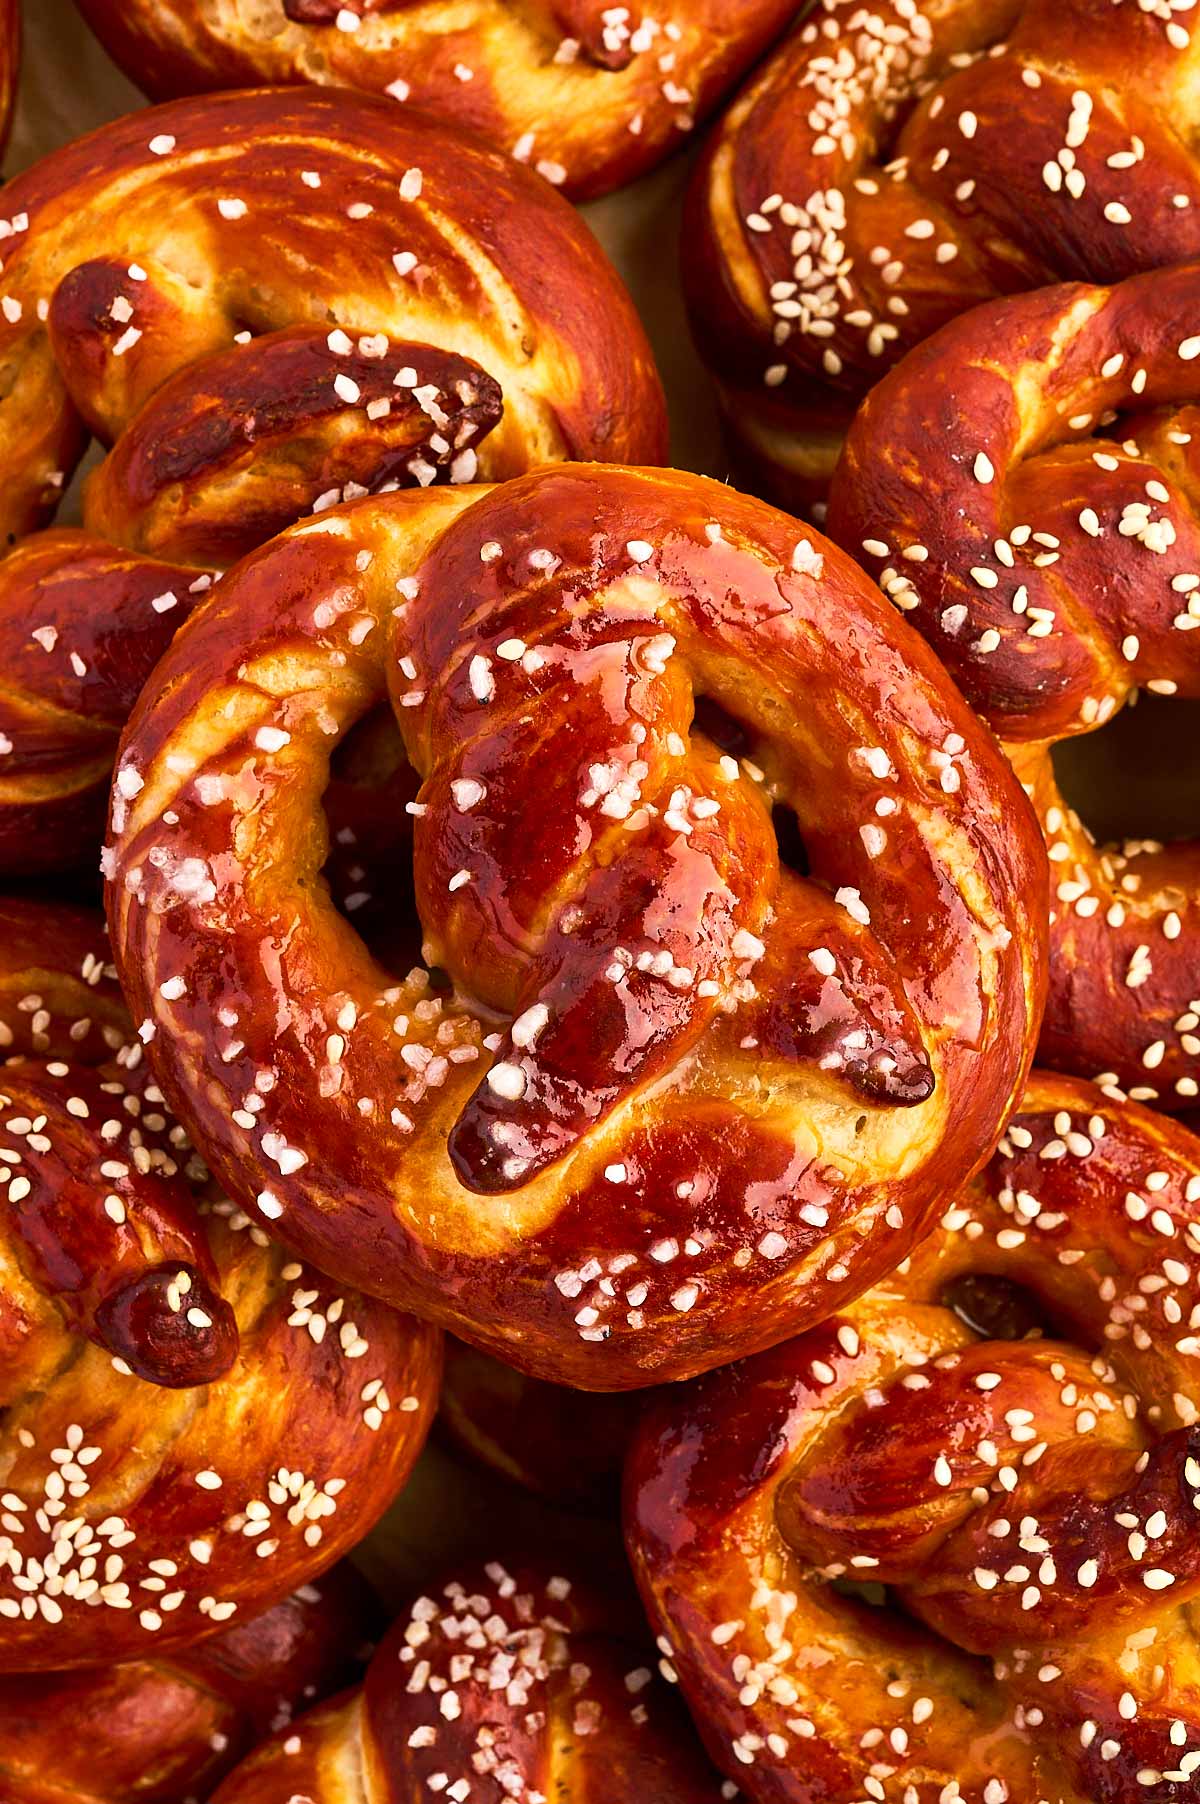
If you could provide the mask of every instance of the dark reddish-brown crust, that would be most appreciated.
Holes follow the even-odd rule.
[[[648,345],[628,297],[582,221],[544,182],[492,151],[379,99],[346,91],[293,90],[191,99],[121,120],[47,157],[0,193],[0,543],[46,525],[92,432],[114,447],[84,488],[84,537],[25,546],[0,568],[0,876],[91,862],[96,844],[97,792],[111,768],[112,734],[194,597],[196,583],[297,519],[338,499],[402,486],[508,475],[568,457],[656,462],[666,455],[665,403]],[[153,618],[147,610],[167,592],[178,604]],[[162,219],[172,218],[172,255],[162,253]]]
[[[733,438],[766,494],[793,508],[824,493],[854,402],[909,349],[950,318],[980,302],[1056,279],[1112,281],[1200,252],[1200,171],[1190,140],[1200,39],[1187,13],[1107,0],[947,0],[917,8],[893,1],[822,0],[728,111],[694,178],[684,242],[684,276],[690,312],[702,352],[717,378]]]
[[[320,1266],[430,1316],[534,1375],[591,1389],[626,1389],[710,1367],[822,1316],[886,1272],[927,1226],[939,1195],[975,1166],[1017,1095],[1041,1007],[1044,856],[1018,786],[939,666],[839,552],[773,511],[699,477],[595,468],[543,472],[487,492],[433,491],[354,506],[295,529],[240,565],[176,640],[131,723],[115,781],[109,898],[122,975],[161,1075],[230,1193]],[[327,848],[320,802],[328,756],[388,687],[421,788],[414,869],[428,957],[452,974],[455,991],[431,991],[423,969],[398,984],[373,963],[316,882]],[[781,868],[766,797],[795,807],[803,823],[813,878]],[[690,722],[697,691],[739,719],[744,768]],[[509,1084],[515,1059],[528,1096],[513,1108],[484,1074],[489,1051]],[[556,1013],[535,1054],[508,1033],[514,1016],[533,1039],[540,992]],[[231,1113],[258,1082],[266,1099],[249,1132]],[[221,1007],[236,1013],[238,1046],[230,1053],[211,1025]]]
[[[213,1804],[276,1804],[300,1794],[315,1804],[389,1804],[444,1793],[457,1800],[469,1794],[476,1804],[518,1804],[536,1797],[586,1804],[642,1799],[658,1804],[718,1804],[721,1779],[704,1759],[677,1700],[657,1675],[643,1624],[625,1579],[602,1592],[598,1584],[560,1577],[544,1560],[467,1570],[415,1600],[381,1643],[360,1693],[300,1720],[291,1732],[266,1744],[225,1782]]]
[[[448,1335],[438,1428],[481,1464],[528,1489],[564,1505],[598,1513],[613,1504],[624,1457],[643,1403],[652,1393],[610,1395],[585,1393],[530,1378],[487,1354]]]
[[[595,196],[641,175],[687,139],[692,129],[794,16],[795,0],[674,0],[669,10],[634,2],[622,16],[604,0],[527,0],[518,8],[497,0],[447,6],[444,0],[357,0],[346,9],[336,0],[285,0],[286,19],[269,34],[256,32],[235,0],[80,0],[81,11],[126,73],[154,98],[259,83],[333,83],[383,93],[472,131],[536,168],[575,199]],[[364,20],[359,30],[339,30],[336,17],[350,11]]]
[[[1096,848],[1061,796],[1049,753],[1056,741],[1099,727],[1142,687],[1161,694],[1200,695],[1200,417],[1200,340],[1193,335],[1200,304],[1200,264],[1191,263],[1102,289],[1067,285],[1003,300],[953,321],[911,354],[865,401],[846,444],[831,495],[829,529],[882,583],[1005,742],[1043,822],[1053,870],[1050,998],[1039,1058],[1122,1087],[1138,1099],[1180,1109],[1195,1101],[1200,1079],[1200,849],[1195,841]]]
[[[441,1340],[435,1332],[289,1262],[231,1205],[196,1193],[204,1171],[150,1076],[126,1021],[115,1060],[106,1041],[114,1022],[102,930],[89,939],[84,917],[8,903],[0,911],[0,1022],[45,1057],[17,1055],[0,1069],[0,1174],[4,1203],[0,1241],[0,1640],[6,1673],[152,1658],[269,1608],[360,1540],[398,1491],[419,1450],[436,1406]],[[24,985],[37,984],[32,1015]]]
[[[161,1658],[63,1674],[15,1675],[0,1679],[0,1775],[6,1804],[126,1804],[133,1796],[147,1804],[178,1804],[181,1797],[203,1798],[262,1738],[282,1732],[293,1717],[356,1679],[379,1624],[380,1605],[352,1567],[344,1563],[259,1616],[234,1625],[198,1645]]]
[[[934,1804],[948,1784],[970,1804],[1001,1796],[1089,1804],[1138,1796],[1179,1804],[1193,1795],[1200,1713],[1191,1601],[1200,1591],[1200,1344],[1196,1339],[1200,1142],[1173,1122],[1069,1079],[1037,1074],[997,1154],[906,1268],[818,1330],[742,1365],[709,1375],[646,1418],[627,1468],[627,1539],[641,1591],[713,1757],[758,1804],[850,1804],[886,1777],[886,1794]],[[837,1577],[884,1583],[900,1608],[868,1608],[826,1582]],[[1034,1321],[1062,1339],[1022,1339]],[[993,1311],[982,1340],[964,1323]]]
[[[0,562],[0,876],[15,878],[81,865],[97,855],[118,735],[150,671],[209,579],[195,571],[126,552],[92,535],[64,530],[32,535]]]

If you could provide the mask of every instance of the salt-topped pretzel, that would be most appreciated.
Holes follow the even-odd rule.
[[[219,1790],[213,1804],[279,1804],[290,1796],[319,1804],[389,1804],[392,1799],[444,1796],[457,1804],[536,1804],[539,1799],[585,1804],[640,1798],[659,1804],[715,1804],[723,1796],[720,1778],[704,1759],[677,1700],[654,1671],[654,1657],[634,1600],[625,1601],[626,1582],[601,1595],[598,1585],[563,1576],[543,1563],[490,1563],[417,1597],[384,1639],[360,1690],[305,1716],[243,1763]]]
[[[74,1064],[49,1049],[68,1042],[73,1056],[89,1057],[93,1035],[77,1036],[79,1006],[96,1007],[87,977],[75,977],[78,921],[17,904],[0,915],[19,930],[0,945],[2,1014],[50,1045],[46,1059],[16,1053],[0,1070],[0,1655],[6,1673],[136,1659],[194,1641],[239,1616],[268,1608],[360,1539],[400,1488],[435,1409],[440,1353],[437,1333],[326,1281],[277,1251],[230,1203],[196,1201],[202,1168],[144,1066],[136,1040],[107,1065]],[[40,1007],[27,1018],[18,986],[33,975]]]
[[[147,673],[212,573],[298,518],[347,494],[513,473],[567,456],[655,461],[666,452],[662,394],[644,335],[624,290],[581,221],[541,181],[479,145],[362,94],[295,91],[198,98],[123,119],[51,155],[0,191],[0,535],[10,540],[48,522],[91,432],[113,448],[84,486],[84,534],[62,534],[20,548],[0,569],[0,870],[17,873],[93,858],[98,794],[111,767],[112,739]]]
[[[1200,1533],[1200,1142],[1174,1122],[1070,1079],[1037,1074],[985,1173],[951,1200],[940,1227],[897,1275],[807,1336],[691,1385],[646,1421],[627,1470],[628,1541],[644,1598],[712,1755],[756,1804],[937,1804],[1115,1804],[1185,1804],[1200,1774]],[[840,1579],[886,1586],[882,1608],[847,1592]]]
[[[855,404],[904,352],[952,317],[981,301],[1062,278],[1109,282],[1200,253],[1200,170],[1193,146],[1200,39],[1192,0],[819,0],[727,113],[695,178],[685,236],[684,277],[700,346],[720,385],[727,419],[763,492],[792,508],[823,495]]]
[[[116,958],[151,1058],[228,1192],[316,1265],[442,1323],[534,1375],[592,1390],[636,1387],[718,1363],[826,1314],[893,1266],[927,1225],[941,1188],[971,1170],[1012,1105],[1041,1010],[1044,856],[1019,786],[936,662],[843,555],[772,510],[695,476],[591,467],[545,471],[486,492],[434,491],[359,504],[292,530],[240,565],[178,635],[136,711],[118,763],[106,865]],[[398,982],[373,962],[318,880],[328,844],[321,804],[330,758],[349,729],[388,693],[421,785],[414,821],[416,895],[429,963]],[[799,818],[810,875],[781,865],[771,805]]]
[[[1098,848],[1060,793],[1050,754],[1055,742],[1099,727],[1142,688],[1160,696],[1200,694],[1200,479],[1193,439],[1200,393],[1200,265],[1191,264],[1103,289],[1064,286],[1002,301],[955,321],[917,350],[869,397],[851,433],[831,494],[830,531],[874,572],[907,618],[929,638],[965,692],[1004,740],[1043,820],[1054,875],[1050,996],[1039,1058],[1128,1089],[1137,1099],[1177,1108],[1192,1105],[1200,1078],[1200,983],[1200,853],[1192,840],[1165,847],[1148,839]]]
[[[238,1622],[194,1646],[154,1658],[67,1673],[15,1674],[0,1678],[0,1770],[6,1804],[127,1804],[132,1797],[153,1804],[203,1798],[262,1738],[285,1730],[293,1716],[358,1679],[376,1626],[380,1607],[354,1569],[344,1562],[315,1584],[307,1584],[262,1615]]]
[[[693,127],[795,14],[797,0],[671,0],[666,4],[601,0],[348,0],[171,0],[80,0],[80,11],[128,76],[154,97],[261,82],[339,84],[377,92],[470,128],[578,199],[605,192],[647,171],[686,139]]]

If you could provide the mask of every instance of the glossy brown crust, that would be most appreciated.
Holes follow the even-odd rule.
[[[645,1421],[627,1471],[627,1541],[642,1592],[712,1755],[756,1804],[849,1804],[858,1798],[1101,1804],[1143,1796],[1156,1804],[1185,1804],[1200,1769],[1200,1663],[1193,1601],[1200,1592],[1196,1511],[1200,1506],[1200,1224],[1200,1142],[1173,1122],[1071,1079],[1037,1073],[998,1151],[978,1180],[951,1199],[939,1228],[897,1275],[816,1331],[691,1386]],[[831,1587],[836,1577],[886,1585],[889,1603],[875,1609]],[[1036,1321],[1055,1339],[1022,1338]]]
[[[1189,9],[1094,0],[822,0],[727,112],[694,179],[685,234],[684,274],[689,306],[702,352],[720,383],[728,422],[765,494],[793,508],[823,494],[855,402],[909,349],[955,315],[992,298],[1062,278],[1110,282],[1200,253],[1200,169],[1192,146],[1200,40]]]
[[[68,1059],[92,1067],[116,1055],[129,1042],[128,1012],[110,958],[106,925],[100,913],[56,903],[52,906],[19,897],[0,896],[0,1044],[6,1056],[29,1053],[45,1059]]]
[[[56,1057],[16,1056],[0,1070],[3,1211],[0,1256],[0,1653],[6,1673],[152,1658],[269,1607],[361,1539],[398,1490],[419,1450],[435,1407],[441,1360],[438,1334],[286,1261],[233,1205],[197,1196],[204,1169],[168,1113],[127,1029],[118,1058],[94,1069]],[[32,1034],[92,1054],[93,985],[76,973],[79,922],[47,908],[39,931],[30,904],[2,910],[17,932],[0,947],[0,997],[11,997],[18,1023],[24,1016],[21,982],[38,982]],[[90,953],[85,964],[103,1001],[104,966]]]
[[[1200,850],[1192,840],[1164,847],[1146,840],[1098,849],[1061,796],[1049,754],[1056,741],[1101,726],[1142,687],[1160,695],[1200,695],[1200,437],[1200,340],[1191,335],[1200,302],[1200,263],[1099,289],[1071,285],[1004,300],[953,322],[915,351],[870,395],[852,429],[831,495],[829,530],[868,566],[1005,741],[1041,817],[1054,873],[1050,996],[1039,1058],[1108,1082],[1160,1107],[1188,1107],[1200,1082]]]
[[[609,7],[606,0],[483,0],[351,0],[276,0],[252,20],[238,0],[79,0],[82,13],[126,73],[153,97],[267,82],[339,84],[384,94],[477,133],[579,199],[595,196],[643,174],[688,138],[694,126],[795,15],[795,0],[673,0],[670,6]]]
[[[490,491],[397,495],[303,524],[240,565],[176,640],[130,725],[114,787],[108,894],[121,974],[161,1075],[231,1193],[319,1266],[433,1318],[533,1375],[587,1389],[633,1388],[710,1367],[825,1315],[890,1269],[927,1225],[939,1191],[971,1170],[1018,1094],[1041,1005],[1044,856],[1018,785],[932,657],[837,550],[760,504],[692,475],[597,468],[543,472]],[[376,966],[317,881],[328,848],[321,802],[330,754],[387,690],[422,785],[414,823],[416,887],[428,958],[453,981],[436,987],[421,967],[399,983]],[[812,876],[780,867],[770,805],[794,808],[802,825]],[[692,720],[697,695],[722,708],[742,763]]]
[[[163,1657],[67,1674],[14,1675],[0,1679],[0,1779],[6,1804],[150,1804],[180,1804],[181,1798],[203,1798],[262,1738],[284,1731],[293,1716],[356,1680],[378,1624],[379,1605],[354,1569],[344,1564],[260,1615],[229,1628],[193,1647]]]
[[[482,1465],[521,1486],[565,1506],[593,1513],[608,1512],[616,1497],[624,1456],[648,1393],[611,1395],[583,1393],[532,1378],[448,1335],[438,1419],[439,1430]]]
[[[33,534],[0,563],[0,876],[19,878],[93,862],[100,839],[118,736],[139,691],[181,621],[212,580],[198,571],[125,552],[94,535],[64,530]]]
[[[656,1674],[644,1623],[622,1590],[605,1596],[542,1565],[494,1562],[417,1598],[384,1639],[359,1693],[300,1720],[291,1733],[266,1744],[219,1789],[213,1804],[277,1804],[300,1795],[315,1804],[391,1804],[443,1794],[458,1803],[469,1796],[477,1804],[533,1804],[537,1798],[581,1804],[643,1799],[659,1804],[718,1804],[721,1779],[704,1759],[677,1700]]]
[[[8,135],[19,66],[21,29],[18,0],[0,0],[0,152],[4,148]]]
[[[545,183],[480,145],[363,94],[297,91],[198,98],[124,119],[48,157],[0,193],[0,535],[10,541],[49,521],[91,432],[113,446],[84,489],[86,534],[22,546],[0,571],[0,876],[90,862],[96,842],[96,793],[111,767],[112,733],[209,573],[332,500],[400,487],[506,476],[570,456],[657,461],[666,454],[664,401],[646,340],[627,296],[588,230]]]

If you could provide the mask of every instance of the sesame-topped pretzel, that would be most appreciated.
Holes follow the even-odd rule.
[[[679,144],[797,12],[796,0],[336,0],[81,0],[80,10],[124,72],[154,98],[262,82],[336,84],[377,92],[470,129],[579,199],[602,193],[650,170]]]
[[[1141,689],[1163,696],[1200,694],[1200,474],[1193,434],[1200,415],[1200,263],[1097,289],[1068,285],[998,302],[953,322],[908,357],[869,397],[852,429],[830,496],[830,531],[874,572],[909,621],[928,637],[966,694],[1000,735],[1043,820],[1052,868],[1050,995],[1038,1058],[1170,1108],[1192,1107],[1200,1078],[1200,851],[1194,841],[1097,847],[1060,792],[1050,753],[1057,741],[1098,728]]]
[[[399,1489],[421,1445],[435,1406],[441,1352],[437,1333],[321,1278],[274,1248],[234,1205],[197,1193],[205,1172],[150,1076],[130,1029],[116,1061],[88,1064],[96,997],[108,984],[102,923],[82,968],[75,966],[78,922],[47,906],[6,904],[0,919],[19,933],[0,939],[0,1017],[46,1055],[15,1054],[0,1069],[0,1661],[5,1673],[150,1658],[270,1607],[361,1539]],[[27,1014],[18,983],[36,980],[38,1008]]]
[[[993,1159],[974,1184],[952,1196],[939,1228],[891,1278],[807,1336],[691,1385],[645,1420],[626,1472],[627,1538],[640,1588],[711,1754],[755,1804],[1127,1804],[1187,1804],[1200,1775],[1200,1339],[1200,1142],[1175,1122],[1068,1078],[1036,1074]]]
[[[893,1266],[927,1225],[941,1188],[973,1168],[1012,1105],[1041,1013],[1044,858],[1032,813],[999,753],[931,656],[841,553],[765,506],[686,473],[561,467],[486,491],[441,490],[359,503],[293,529],[241,564],[180,633],[136,710],[117,765],[106,873],[116,962],[159,1075],[229,1193],[317,1266],[442,1323],[535,1376],[596,1390],[639,1387],[715,1365],[824,1315]],[[421,784],[414,810],[414,874],[426,961],[400,982],[374,963],[319,881],[328,841],[320,801],[339,741],[387,693]],[[808,875],[781,863],[771,808],[798,820]]]
[[[1200,40],[1194,0],[820,0],[729,110],[694,179],[685,234],[684,275],[693,324],[754,487],[793,510],[822,499],[857,400],[908,350],[951,317],[991,298],[1058,279],[1112,281],[1200,253],[1200,167],[1193,147]]]
[[[7,1674],[0,1679],[0,1767],[6,1804],[59,1804],[68,1798],[86,1804],[174,1804],[208,1797],[215,1785],[264,1738],[284,1730],[295,1716],[359,1679],[381,1611],[368,1586],[346,1562],[315,1583],[309,1583],[258,1617],[231,1623],[204,1641],[164,1655],[65,1673]]]
[[[0,191],[0,536],[8,543],[49,521],[90,434],[112,448],[84,486],[83,532],[59,532],[20,546],[0,567],[0,871],[19,873],[93,858],[115,737],[147,672],[218,570],[299,517],[348,495],[514,474],[544,462],[576,457],[655,462],[666,453],[664,402],[647,343],[627,295],[583,223],[545,184],[485,147],[365,95],[304,90],[233,94],[190,100],[125,118],[51,155]]]
[[[650,1804],[716,1804],[724,1796],[719,1775],[706,1762],[677,1699],[654,1670],[655,1658],[627,1580],[602,1595],[598,1585],[561,1575],[543,1562],[493,1563],[463,1573],[413,1600],[382,1642],[360,1690],[301,1719],[246,1760],[218,1791],[212,1804],[281,1804],[290,1797],[312,1804],[391,1804],[391,1800],[444,1797],[456,1804],[594,1804],[641,1799]]]

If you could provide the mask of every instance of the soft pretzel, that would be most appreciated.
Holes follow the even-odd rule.
[[[343,1563],[316,1584],[307,1584],[262,1615],[231,1625],[203,1642],[159,1658],[66,1673],[8,1675],[0,1679],[0,1773],[5,1804],[122,1804],[174,1804],[204,1797],[263,1738],[284,1730],[293,1716],[359,1678],[379,1607],[352,1567]]]
[[[153,662],[216,570],[300,517],[350,493],[511,474],[569,456],[655,461],[666,453],[663,396],[645,338],[626,294],[586,228],[546,185],[494,153],[365,95],[300,91],[213,96],[131,116],[48,157],[0,193],[0,533],[8,542],[49,521],[90,432],[113,447],[84,487],[84,535],[59,533],[21,546],[0,571],[0,871],[17,874],[92,857],[98,799],[111,768],[111,743]]]
[[[605,192],[650,169],[680,143],[796,12],[796,0],[672,0],[670,7],[585,0],[349,0],[260,0],[248,7],[243,0],[79,0],[81,12],[128,76],[154,97],[261,82],[339,84],[379,92],[470,128],[578,199]]]
[[[1057,279],[1114,280],[1200,253],[1200,168],[1193,147],[1200,38],[1189,0],[835,0],[820,0],[724,118],[695,177],[684,240],[685,285],[701,348],[717,378],[730,427],[762,492],[793,509],[823,496],[856,401],[909,349],[950,318],[982,301]]]
[[[97,1025],[93,993],[110,985],[102,929],[78,971],[66,960],[79,919],[11,902],[0,917],[18,930],[0,946],[0,1019],[12,1034],[49,1042],[44,1058],[18,1052],[0,1071],[0,1158],[6,1190],[0,1249],[0,1655],[5,1672],[152,1658],[272,1605],[363,1537],[399,1488],[419,1449],[435,1405],[441,1351],[437,1334],[289,1261],[231,1204],[215,1201],[199,1212],[192,1183],[203,1171],[143,1067],[137,1040],[110,1064],[68,1063],[62,1048],[83,1059]],[[23,973],[39,985],[27,999],[17,989]]]
[[[1070,1079],[1038,1074],[985,1173],[949,1200],[940,1228],[896,1275],[814,1332],[692,1386],[646,1421],[627,1470],[628,1541],[642,1592],[712,1755],[755,1804],[937,1803],[1088,1804],[1184,1804],[1200,1770],[1200,1649],[1193,1601],[1200,1590],[1200,1284],[1200,1142],[1175,1123]],[[886,1586],[885,1607],[872,1607],[833,1581]]]
[[[703,1758],[676,1699],[657,1674],[643,1623],[618,1588],[606,1594],[541,1564],[491,1562],[415,1599],[384,1639],[359,1692],[310,1714],[253,1755],[220,1787],[213,1804],[281,1804],[286,1798],[304,1798],[311,1804],[390,1804],[391,1799],[444,1796],[457,1804],[535,1804],[538,1799],[587,1804],[638,1798],[658,1804],[718,1804],[721,1780]]]
[[[933,659],[843,555],[780,514],[699,477],[598,467],[548,470],[488,491],[439,490],[360,503],[294,529],[239,566],[176,638],[137,708],[118,763],[106,864],[116,960],[159,1076],[232,1196],[317,1266],[442,1323],[534,1375],[592,1390],[641,1386],[716,1364],[826,1314],[892,1266],[928,1224],[939,1190],[971,1169],[1012,1105],[1041,1010],[1044,856],[1019,785]],[[388,694],[422,788],[415,806],[415,881],[427,963],[399,982],[375,965],[318,880],[328,844],[321,804],[329,760],[347,731]],[[812,874],[781,867],[771,806],[798,816]]]
[[[1141,688],[1163,696],[1200,694],[1200,487],[1200,467],[1192,441],[1200,398],[1200,338],[1190,335],[1200,309],[1200,265],[1192,264],[1103,289],[1069,286],[1001,301],[952,323],[915,352],[869,397],[850,435],[831,498],[830,528],[880,579],[905,616],[930,639],[964,691],[1003,738],[1041,816],[1054,876],[1050,995],[1039,1057],[1170,1108],[1192,1106],[1199,1078],[1200,849],[1191,841],[1168,846],[1143,840],[1098,849],[1060,794],[1050,754],[1056,741],[1097,728]]]

